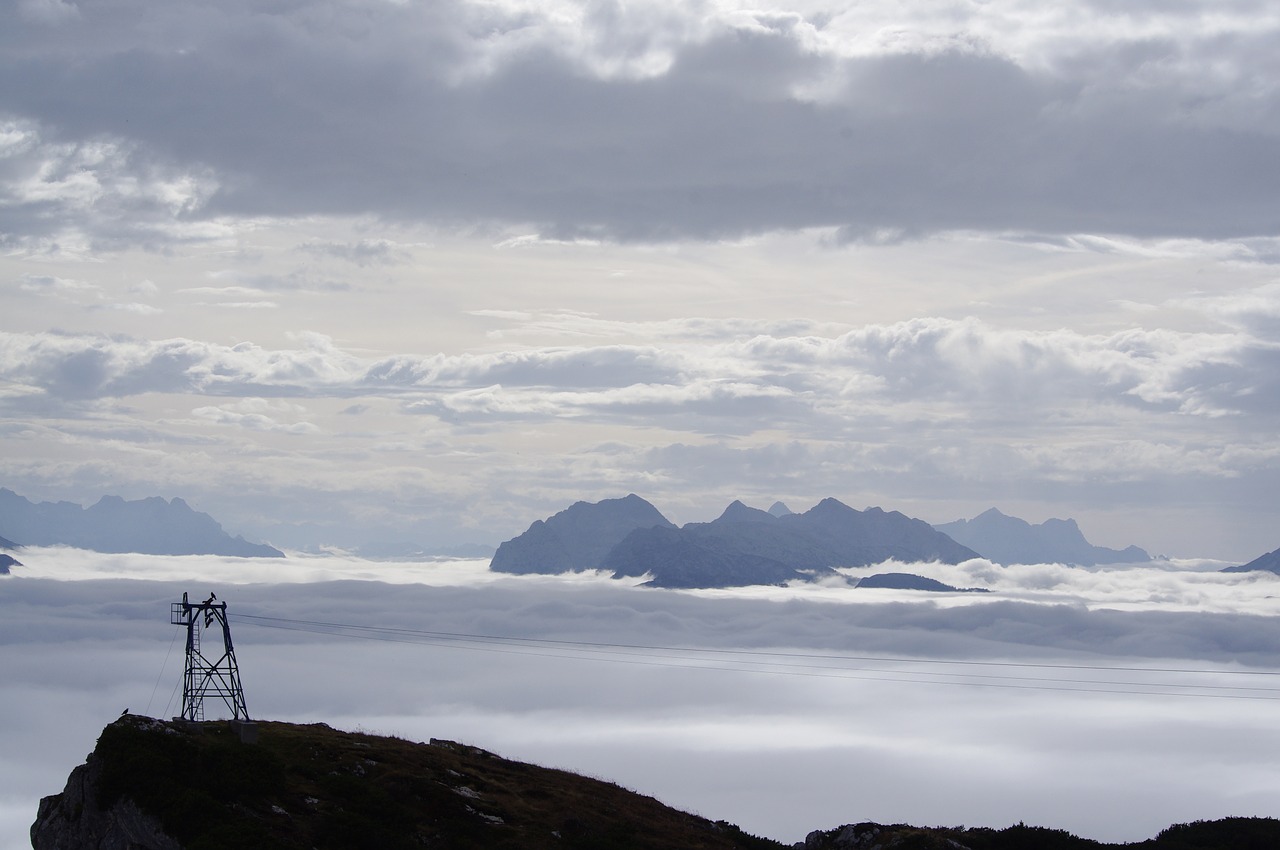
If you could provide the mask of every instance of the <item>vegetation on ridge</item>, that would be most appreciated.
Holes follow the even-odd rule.
[[[93,769],[67,785],[90,785],[82,806],[105,813],[129,801],[186,850],[238,847],[332,850],[419,848],[549,848],[590,850],[780,850],[786,845],[747,834],[734,825],[682,812],[616,785],[569,772],[512,761],[473,746],[436,740],[426,744],[311,725],[259,721],[257,744],[244,744],[228,722],[171,723],[128,714],[105,728],[89,761]],[[1145,842],[1123,845],[1104,844],[1059,830],[1017,824],[1000,830],[982,827],[923,827],[861,823],[811,833],[797,848],[815,850],[1057,850],[1259,850],[1280,847],[1280,821],[1269,818],[1230,818],[1172,826]],[[32,837],[52,822],[71,826],[85,814],[63,794],[44,800]]]
[[[125,797],[159,820],[166,832],[191,850],[233,847],[292,848],[463,848],[734,848],[768,850],[784,845],[746,835],[736,827],[681,812],[619,786],[567,772],[507,760],[478,748],[440,740],[426,744],[332,729],[326,726],[260,722],[258,744],[244,745],[226,723],[172,724],[141,718],[127,718],[104,729],[95,752],[103,767],[97,804],[105,809]]]

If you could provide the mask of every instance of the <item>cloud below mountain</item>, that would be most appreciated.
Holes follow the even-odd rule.
[[[167,618],[169,602],[213,589],[228,602],[250,711],[258,716],[469,741],[513,757],[580,770],[785,840],[856,818],[1005,825],[1024,819],[1108,840],[1137,840],[1174,821],[1270,811],[1275,787],[1256,743],[1273,713],[1266,701],[1220,697],[1269,694],[1269,683],[1231,672],[1268,666],[1280,647],[1273,576],[1218,574],[1213,564],[1102,571],[1053,567],[1005,569],[986,563],[903,566],[957,586],[991,586],[997,593],[947,595],[811,586],[683,592],[658,591],[600,577],[495,576],[480,562],[379,564],[338,558],[240,559],[116,556],[35,548],[2,586],[7,614],[0,626],[0,693],[11,710],[4,734],[0,827],[6,836],[26,833],[38,794],[55,792],[102,726],[126,706],[137,712],[172,713],[181,655]],[[422,642],[352,639],[262,627],[261,616],[432,632],[593,642],[593,647],[548,644],[513,646],[424,637]],[[624,649],[621,645],[735,650],[732,655]],[[1214,670],[1214,674],[1125,672],[1110,667]],[[1141,696],[1140,691],[1193,692],[1211,696]],[[1078,669],[1006,666],[1042,663],[1084,665]]]

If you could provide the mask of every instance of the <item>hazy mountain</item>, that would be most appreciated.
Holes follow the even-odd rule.
[[[792,514],[793,513],[786,504],[780,501],[775,501],[768,511],[768,513],[776,517],[779,517]]]
[[[913,574],[896,572],[871,575],[858,580],[857,588],[874,588],[937,592],[990,592],[984,588],[958,588],[934,579]]]
[[[6,554],[0,553],[0,575],[9,574],[10,572],[10,568],[14,566],[22,566],[21,562]]]
[[[713,522],[661,528],[638,529],[625,537],[607,556],[601,565],[619,577],[650,575],[653,586],[678,587],[719,587],[782,583],[794,579],[808,579],[837,567],[877,564],[892,559],[906,562],[939,561],[955,564],[978,555],[920,520],[873,507],[860,512],[828,497],[805,513],[776,516],[735,501]]]
[[[376,541],[361,545],[355,551],[360,557],[372,560],[430,560],[440,558],[477,558],[492,557],[495,553],[494,547],[478,543],[438,546],[426,546],[410,541]]]
[[[17,544],[3,537],[0,537],[0,549],[7,550],[15,550],[21,547]]]
[[[1265,571],[1280,574],[1280,549],[1267,553],[1246,564],[1226,568],[1221,572],[1232,572]]]
[[[1050,519],[1036,526],[992,508],[972,519],[961,519],[933,527],[998,564],[1062,563],[1083,566],[1114,563],[1137,563],[1151,560],[1151,556],[1139,547],[1131,545],[1122,551],[1093,545],[1088,542],[1073,519]]]
[[[101,552],[170,555],[210,554],[243,557],[283,557],[283,553],[270,546],[246,542],[243,538],[229,536],[209,514],[193,511],[180,497],[168,501],[158,496],[130,502],[115,496],[105,496],[89,508],[65,501],[33,503],[8,489],[0,488],[0,533],[32,546],[64,545]]]
[[[29,834],[34,850],[93,847],[180,850],[187,848],[276,848],[280,850],[338,850],[348,848],[518,848],[532,850],[701,848],[705,850],[784,850],[788,845],[747,834],[734,824],[687,813],[617,785],[566,771],[509,760],[474,746],[440,739],[425,743],[337,730],[323,723],[256,722],[254,743],[242,743],[227,722],[181,723],[127,715],[106,726],[85,763],[72,769],[63,792],[42,798]],[[1065,831],[1018,824],[1001,829],[982,827],[924,827],[866,822],[813,831],[792,847],[807,850],[849,850],[898,847],[920,850],[1212,850],[1280,847],[1280,820],[1238,817],[1171,826],[1142,843],[1115,845],[1079,838]]]
[[[675,527],[653,505],[636,495],[631,494],[623,498],[602,500],[596,503],[578,502],[545,520],[535,521],[524,533],[501,544],[491,559],[490,570],[511,573],[558,573],[568,571],[600,568],[610,550],[634,530],[654,527],[671,528]]]

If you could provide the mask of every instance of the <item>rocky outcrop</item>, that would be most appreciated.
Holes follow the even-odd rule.
[[[638,529],[675,527],[653,505],[635,494],[623,498],[603,500],[597,503],[578,502],[545,520],[537,520],[522,534],[501,544],[491,560],[490,570],[518,574],[537,573],[551,574],[600,568],[607,554],[630,533]]]
[[[972,519],[961,519],[933,527],[990,560],[1003,565],[1016,564],[1058,563],[1081,566],[1120,563],[1138,563],[1153,560],[1147,552],[1135,545],[1119,550],[1092,545],[1085,538],[1074,519],[1052,519],[1033,525],[1022,519],[1005,515],[994,507]]]
[[[32,846],[38,850],[79,850],[84,847],[99,850],[182,850],[182,845],[166,833],[157,818],[142,811],[132,799],[124,798],[116,800],[104,808],[99,805],[102,789],[103,761],[95,754],[89,754],[85,764],[73,768],[63,792],[40,800],[37,817],[30,830]]]
[[[632,532],[609,553],[602,564],[617,577],[649,576],[650,585],[666,587],[721,587],[784,583],[830,573],[834,568],[865,566],[889,561],[958,563],[979,556],[920,520],[873,507],[861,512],[828,497],[805,513],[771,514],[734,501],[714,522],[688,524],[680,528],[652,528]]]
[[[106,553],[133,553],[163,555],[221,555],[239,557],[285,557],[281,551],[268,545],[251,543],[238,536],[232,537],[208,514],[195,511],[179,497],[169,500],[157,497],[131,501],[115,496],[105,496],[88,508],[69,502],[31,502],[10,490],[0,488],[0,532],[31,546],[63,545]]]
[[[1231,573],[1237,572],[1264,571],[1280,574],[1280,548],[1261,556],[1245,564],[1226,568],[1221,571]]]

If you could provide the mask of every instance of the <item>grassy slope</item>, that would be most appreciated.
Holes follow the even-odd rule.
[[[746,835],[733,826],[699,818],[611,784],[567,772],[510,761],[474,747],[439,740],[428,744],[334,730],[326,726],[260,722],[258,744],[242,745],[226,724],[211,722],[184,729],[158,721],[128,717],[105,728],[95,753],[103,760],[100,806],[126,796],[160,819],[168,833],[192,849],[230,847],[325,848],[544,848],[779,848],[783,845]]]

